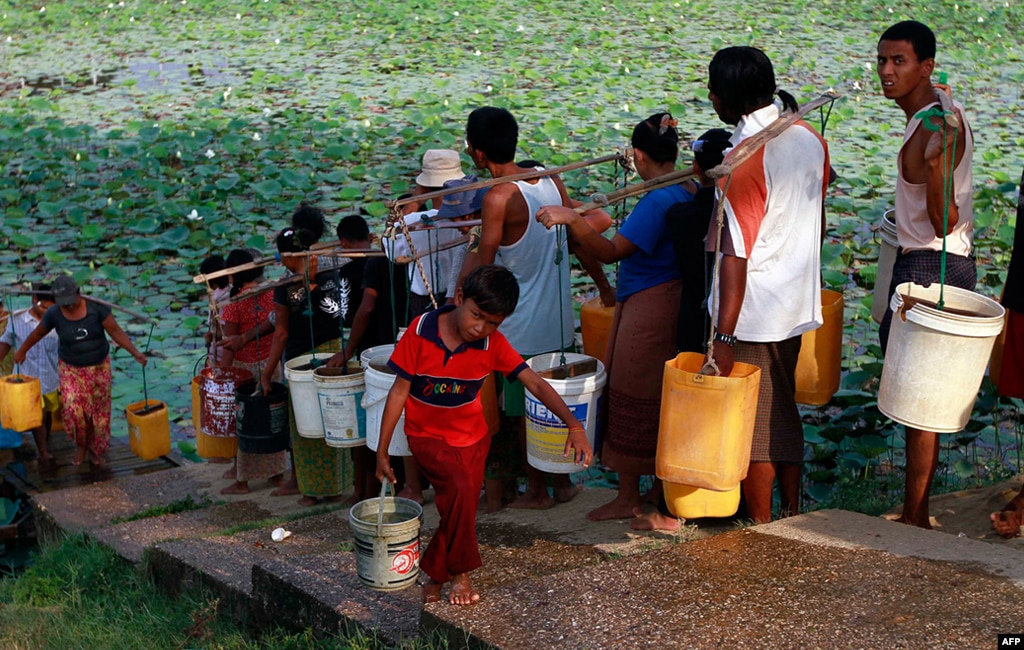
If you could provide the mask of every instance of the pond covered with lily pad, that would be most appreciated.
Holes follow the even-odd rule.
[[[878,252],[877,223],[892,200],[896,154],[905,121],[901,111],[879,94],[874,69],[876,38],[887,25],[909,17],[931,24],[939,36],[938,69],[947,73],[955,97],[966,105],[977,141],[974,162],[979,292],[999,295],[1013,235],[1016,186],[1023,162],[1024,11],[1019,2],[931,3],[810,0],[758,5],[730,0],[633,3],[602,1],[394,3],[196,0],[93,2],[18,3],[0,16],[0,281],[8,288],[67,269],[93,294],[156,318],[149,347],[157,356],[147,371],[148,392],[169,404],[173,419],[187,423],[192,370],[203,354],[204,291],[191,280],[204,256],[243,245],[265,249],[300,200],[316,202],[336,219],[359,211],[378,228],[386,212],[383,201],[407,190],[426,148],[462,148],[465,116],[485,103],[506,106],[520,119],[520,155],[555,165],[612,153],[625,144],[633,124],[656,111],[671,109],[687,141],[719,123],[706,96],[707,64],[715,50],[726,45],[755,44],[774,61],[779,85],[805,102],[830,89],[841,95],[824,130],[839,177],[830,192],[823,262],[825,282],[847,297],[844,390],[831,409],[809,414],[808,442],[823,457],[821,486],[847,469],[855,473],[900,462],[878,444],[895,429],[872,408],[880,363],[870,305]],[[950,444],[948,466],[964,461],[955,475],[966,480],[988,473],[968,448],[976,443],[1006,461],[1006,443],[994,435],[1001,419],[994,403],[977,414],[974,438]],[[142,376],[133,360],[116,354],[115,414],[140,397]],[[581,198],[614,188],[615,168],[609,164],[566,174],[567,185]],[[848,423],[840,436],[826,426],[837,408]],[[144,344],[150,328],[130,324],[129,331]],[[579,300],[590,286],[576,279]],[[809,120],[821,129],[823,113]],[[27,299],[9,296],[15,308]]]

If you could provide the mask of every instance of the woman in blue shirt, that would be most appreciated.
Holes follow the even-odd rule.
[[[665,214],[674,204],[692,200],[697,186],[687,183],[651,191],[640,200],[612,239],[607,239],[591,229],[575,211],[557,206],[543,207],[536,217],[547,227],[563,224],[568,227],[579,246],[605,264],[620,262],[617,279],[615,313],[605,360],[608,377],[608,432],[601,450],[601,462],[619,473],[619,491],[614,500],[588,513],[588,518],[594,521],[634,517],[641,504],[639,477],[653,473],[660,416],[661,388],[664,363],[675,355],[678,309],[682,288],[679,267],[666,224]],[[676,122],[669,113],[658,113],[636,125],[631,138],[635,168],[642,179],[648,180],[674,171],[678,150]]]

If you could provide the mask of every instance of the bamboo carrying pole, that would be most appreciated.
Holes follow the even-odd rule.
[[[346,250],[338,248],[336,244],[327,244],[315,249],[310,249],[309,253],[338,258],[360,258],[383,257],[385,253],[378,249],[354,249]],[[193,276],[192,280],[196,284],[206,283],[211,280],[247,270],[262,268],[274,264],[277,256],[271,256],[260,261],[247,263],[207,274],[200,274]],[[279,253],[280,257],[305,257],[308,252],[297,252]],[[330,255],[323,255],[326,251],[330,251]]]
[[[573,208],[577,213],[581,214],[634,196],[681,183],[696,177],[697,173],[692,166],[656,177],[640,183],[625,187],[605,195],[595,195],[592,201]]]
[[[387,207],[393,212],[404,205],[412,203],[418,203],[445,196],[450,194],[497,185],[503,183],[547,177],[593,165],[611,161],[622,161],[626,159],[625,155],[621,153],[616,153],[588,160],[552,168],[541,169],[508,176],[483,180],[468,184],[386,202]]]
[[[105,306],[113,310],[117,310],[127,314],[134,318],[151,324],[155,324],[156,320],[150,317],[138,313],[105,300],[85,295],[80,293],[79,295],[84,299],[91,302]],[[50,293],[46,291],[14,290],[4,292],[12,295],[35,295],[41,293]]]

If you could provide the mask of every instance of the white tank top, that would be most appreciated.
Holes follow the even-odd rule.
[[[509,269],[519,281],[520,297],[516,309],[501,325],[500,330],[518,352],[528,356],[555,351],[571,345],[574,326],[571,297],[567,238],[563,231],[560,238],[555,229],[548,230],[536,220],[536,213],[542,206],[563,204],[556,183],[549,178],[541,178],[535,184],[525,181],[514,182],[527,203],[529,215],[526,231],[518,241],[510,245],[499,247],[495,261]],[[561,253],[561,263],[555,264],[559,241]],[[559,316],[559,297],[561,293],[561,320]]]
[[[936,236],[927,212],[926,184],[910,184],[903,176],[902,147],[898,157],[898,173],[895,203],[897,232],[899,244],[904,250],[942,250],[942,238]],[[973,247],[973,181],[972,174],[973,134],[964,117],[961,124],[965,131],[965,151],[960,163],[954,169],[954,198],[959,214],[958,222],[946,239],[946,248],[949,253],[965,256],[971,255]],[[908,122],[904,136],[904,146],[922,122],[913,116]],[[953,102],[963,118],[964,113],[961,104]],[[921,109],[922,111],[938,104],[935,102]]]

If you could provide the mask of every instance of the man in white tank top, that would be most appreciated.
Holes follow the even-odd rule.
[[[949,88],[937,89],[930,78],[935,66],[936,39],[929,27],[914,21],[903,21],[892,26],[881,36],[877,48],[877,71],[885,98],[894,100],[905,112],[908,124],[898,159],[898,174],[896,194],[896,220],[900,250],[894,269],[890,294],[898,284],[909,281],[924,285],[939,281],[942,243],[945,234],[947,254],[946,284],[973,290],[976,279],[973,245],[972,179],[970,170],[973,139],[961,106],[954,107],[960,126],[955,130],[938,117],[925,117],[942,131],[930,131],[917,115],[933,106],[941,107]],[[906,427],[906,491],[903,512],[898,521],[923,528],[931,528],[928,499],[938,460],[939,434]],[[951,175],[953,180],[953,196],[948,206],[948,225],[944,228],[946,206],[944,186]],[[892,312],[888,310],[880,328],[882,347],[885,351]],[[955,152],[955,161],[943,151]]]
[[[565,235],[546,228],[535,219],[536,212],[545,205],[572,205],[562,181],[556,176],[495,185],[485,195],[481,212],[482,226],[478,250],[467,256],[461,275],[463,279],[477,265],[500,264],[509,269],[519,282],[521,293],[517,310],[503,322],[500,330],[518,352],[528,357],[570,348],[573,342],[574,322],[570,280],[569,243]],[[515,119],[506,109],[484,106],[472,112],[467,122],[467,152],[479,170],[488,170],[494,179],[530,171],[518,166],[514,159],[517,147],[518,129]],[[512,503],[511,507],[546,508],[571,499],[577,492],[565,474],[554,476],[554,497],[548,494],[545,473],[527,466],[528,492]],[[503,381],[504,416],[516,418],[521,446],[525,443],[525,398],[521,383]],[[614,293],[598,261],[577,255],[607,301],[614,305]],[[492,442],[493,448],[503,444],[500,432]],[[486,476],[488,490],[497,489]]]

